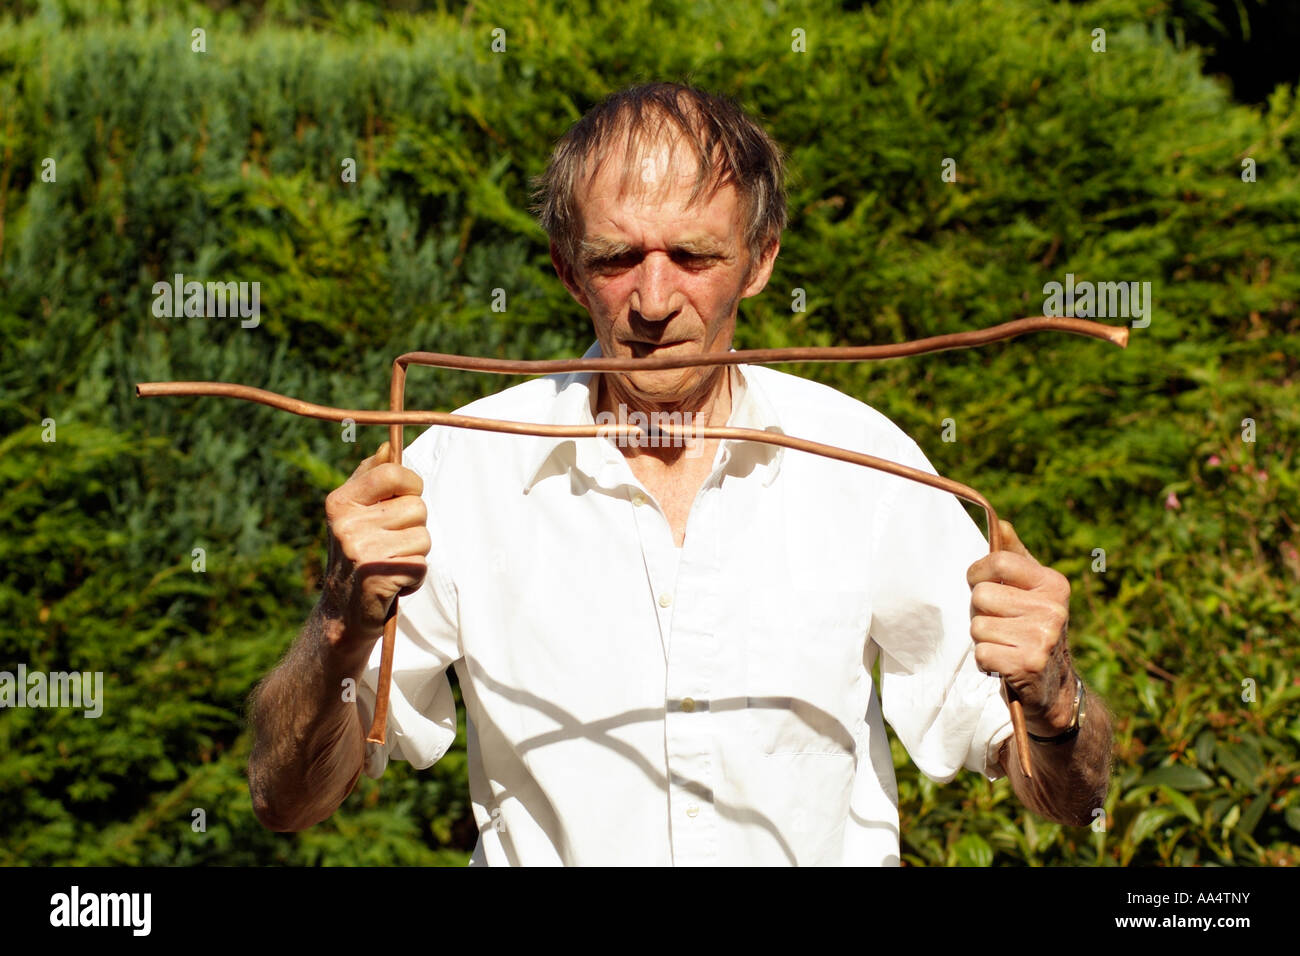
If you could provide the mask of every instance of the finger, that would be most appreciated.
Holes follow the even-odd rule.
[[[1012,524],[1004,519],[1000,519],[999,524],[1002,540],[1002,550],[1009,551],[1033,559],[1033,556],[1020,540]]]
[[[1044,605],[1045,600],[1042,596],[1024,589],[992,581],[987,580],[976,583],[972,588],[970,608],[972,616],[980,614],[996,617],[1008,618],[1028,615]]]
[[[422,527],[410,528],[391,533],[395,535],[392,555],[397,558],[419,559],[421,567],[425,567],[425,560],[431,548],[431,539],[427,528]]]
[[[1016,666],[1016,659],[1014,649],[995,644],[987,643],[977,645],[974,654],[977,667],[983,673],[1001,677],[1013,673],[1012,668]]]
[[[405,495],[403,496],[384,500],[372,506],[374,515],[373,519],[379,528],[386,530],[402,530],[426,526],[428,519],[427,506],[419,495]]]
[[[1001,550],[982,557],[969,567],[967,575],[968,583],[972,588],[981,581],[991,581],[1028,589],[1034,588],[1041,583],[1043,570],[1041,565],[1034,559],[1008,550]]]
[[[425,561],[431,546],[431,540],[427,529],[423,527],[381,532],[372,542],[373,553],[383,553],[385,561],[400,561],[403,565],[402,571],[410,574],[422,573],[426,565]],[[391,573],[398,573],[395,568]]]
[[[359,504],[370,505],[389,499],[407,495],[418,496],[423,492],[423,479],[414,471],[403,466],[385,462],[376,465],[364,474],[348,482],[348,495],[351,500]]]
[[[428,532],[424,529],[409,529],[397,532],[383,532],[367,540],[355,563],[356,573],[359,580],[386,579],[400,582],[405,586],[422,578],[427,571]]]
[[[976,615],[971,618],[970,635],[976,645],[986,644],[1017,648],[1023,655],[1046,654],[1052,653],[1058,643],[1051,623],[1045,623],[1044,618],[1022,617],[999,617],[987,615]]]

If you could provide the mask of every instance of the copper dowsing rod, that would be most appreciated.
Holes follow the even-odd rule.
[[[551,360],[503,360],[425,352],[409,352],[394,360],[390,390],[390,409],[400,412],[403,408],[407,364],[509,374],[545,374],[585,370],[596,372],[673,369],[677,368],[801,361],[854,361],[886,359],[982,345],[1034,331],[1055,330],[1099,338],[1125,349],[1129,335],[1128,326],[1113,326],[1075,318],[1040,316],[1009,321],[989,328],[928,337],[908,342],[875,346],[803,347],[746,350],[700,356],[663,356],[655,358],[615,358]],[[396,624],[396,598],[385,623],[376,710],[367,741],[384,743]],[[863,455],[854,462],[883,470],[949,491],[984,508],[989,526],[990,554],[1001,549],[1000,532],[995,514],[986,500],[968,487],[954,482],[936,486],[927,473],[879,468],[880,460]],[[1032,779],[1032,763],[1022,704],[1009,682],[1005,687],[1022,773]],[[401,465],[404,442],[401,424],[390,424],[390,460]],[[808,442],[801,449],[824,455]],[[751,439],[770,442],[765,431]],[[705,437],[740,437],[717,434],[697,432]]]
[[[404,424],[432,424],[543,437],[577,437],[642,436],[646,433],[636,425],[562,426],[512,422],[439,412],[403,410],[406,366],[412,364],[510,374],[542,374],[566,371],[620,371],[799,361],[855,361],[891,358],[980,345],[1032,331],[1060,330],[1102,339],[1125,348],[1129,329],[1079,319],[1042,317],[1015,320],[982,330],[931,337],[892,345],[851,347],[812,347],[745,350],[699,356],[666,356],[646,359],[608,358],[537,361],[502,360],[422,352],[407,353],[395,359],[390,390],[391,411],[351,410],[322,406],[253,387],[219,382],[137,383],[138,397],[204,395],[244,399],[315,419],[389,425],[391,461],[401,464]],[[981,494],[960,483],[865,454],[760,430],[697,425],[689,429],[662,425],[656,430],[671,436],[747,440],[783,446],[884,471],[943,490],[982,507],[989,525],[990,554],[1001,549],[1000,531],[995,510]],[[375,715],[366,740],[384,744],[396,624],[397,601],[395,597],[385,623]],[[1023,774],[1033,777],[1022,706],[1009,684],[1006,689]]]

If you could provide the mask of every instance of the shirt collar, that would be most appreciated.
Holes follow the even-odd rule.
[[[523,492],[527,493],[542,478],[575,468],[604,486],[613,487],[623,480],[627,462],[612,440],[594,437],[562,438],[540,436],[535,438],[525,460]],[[727,425],[785,433],[771,404],[751,366],[728,365],[732,391],[732,410]],[[556,397],[547,424],[570,425],[595,425],[594,409],[595,393],[594,372],[572,372],[555,377]],[[746,463],[760,474],[763,486],[770,485],[779,472],[784,447],[765,443],[728,439],[722,441],[714,467],[729,466],[729,471],[744,473]],[[602,357],[599,341],[587,348],[582,358]]]

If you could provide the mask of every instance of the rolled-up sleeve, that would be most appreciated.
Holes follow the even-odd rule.
[[[999,678],[978,671],[970,629],[970,590],[966,576],[968,567],[988,552],[988,542],[962,504],[951,494],[899,477],[885,476],[886,490],[876,514],[875,557],[878,581],[870,638],[879,646],[881,713],[920,770],[933,781],[947,783],[963,768],[982,773],[991,781],[1004,775],[998,760],[998,750],[1011,733],[1010,714]],[[936,472],[914,441],[902,437],[893,460],[932,474]]]
[[[456,591],[440,532],[440,525],[434,503],[438,460],[444,441],[436,440],[413,444],[404,464],[422,476],[431,544],[426,577],[418,591],[399,600],[385,745],[366,743],[364,771],[374,779],[381,776],[390,758],[403,759],[422,770],[443,757],[456,738],[458,712],[446,670],[461,658]],[[369,727],[374,712],[383,642],[376,642],[358,689],[358,703],[364,726]]]

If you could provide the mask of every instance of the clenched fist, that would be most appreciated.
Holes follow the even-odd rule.
[[[425,578],[431,541],[427,528],[427,509],[421,497],[423,481],[415,471],[390,462],[389,444],[385,442],[373,456],[364,460],[346,482],[328,495],[325,503],[329,537],[329,556],[322,599],[328,614],[343,623],[342,639],[350,650],[368,646],[382,634],[384,621],[395,598],[416,591]]]
[[[971,636],[975,643],[975,661],[982,671],[1002,675],[1022,701],[1028,731],[1053,737],[1072,722],[1076,687],[1067,638],[1071,584],[1061,573],[1040,564],[1021,542],[1012,525],[1003,519],[999,524],[1005,543],[1003,549],[974,562],[967,571],[971,589]]]

